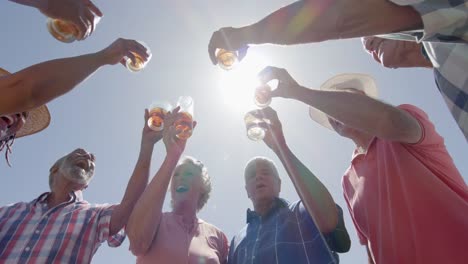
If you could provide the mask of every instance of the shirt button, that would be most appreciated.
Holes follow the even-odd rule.
[[[30,247],[26,247],[25,250],[28,251],[30,250]]]
[[[35,233],[38,234],[41,232],[38,230],[36,230]]]

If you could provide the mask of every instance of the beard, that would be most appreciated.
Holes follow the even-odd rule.
[[[75,166],[74,166],[65,171],[67,172],[65,174],[64,172],[64,177],[74,183],[88,185],[88,184],[91,180],[94,174],[94,170],[85,170],[79,167]]]

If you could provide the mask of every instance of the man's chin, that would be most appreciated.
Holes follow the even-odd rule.
[[[64,177],[66,178],[70,181],[74,183],[79,184],[87,185],[90,181],[92,178],[92,176],[89,176],[87,172],[81,171],[80,172],[76,171],[76,172],[72,174],[68,174]]]

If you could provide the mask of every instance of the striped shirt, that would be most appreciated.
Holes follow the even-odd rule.
[[[0,263],[89,263],[102,242],[107,240],[110,247],[117,247],[123,242],[125,235],[123,230],[110,238],[109,234],[111,215],[115,205],[92,205],[73,194],[69,201],[49,209],[47,205],[47,198],[50,193],[45,193],[29,203],[22,202],[0,208]]]
[[[422,42],[424,49],[434,68],[434,73],[436,84],[444,99],[451,113],[467,140],[468,140],[468,0],[390,0],[398,5],[411,5],[421,16],[424,26],[424,30],[381,35],[379,37]]]

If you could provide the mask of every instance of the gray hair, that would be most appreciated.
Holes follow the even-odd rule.
[[[177,166],[179,166],[183,164],[190,164],[196,167],[200,170],[200,175],[202,179],[203,185],[203,190],[199,198],[197,206],[197,211],[200,211],[204,206],[207,202],[210,196],[210,193],[212,189],[211,182],[206,166],[200,161],[193,157],[189,156],[185,156],[184,158],[180,160]]]
[[[274,162],[270,159],[266,157],[261,156],[257,156],[255,157],[254,157],[248,161],[244,170],[244,179],[246,179],[248,175],[250,175],[256,171],[256,168],[257,162],[261,162],[267,165],[271,170],[276,179],[280,180],[278,170]]]
[[[49,170],[49,186],[51,190],[54,183],[54,175],[55,173],[59,168],[65,159],[67,157],[65,156],[59,159],[53,164]]]

